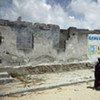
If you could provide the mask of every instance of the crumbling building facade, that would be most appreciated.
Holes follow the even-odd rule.
[[[0,23],[0,63],[4,65],[19,65],[26,64],[32,62],[33,64],[48,63],[60,61],[65,62],[71,61],[72,59],[76,59],[81,60],[88,59],[87,54],[87,42],[88,44],[87,38],[88,34],[100,34],[100,32],[99,30],[95,30],[91,31],[87,29],[78,29],[74,27],[71,27],[67,29],[59,29],[61,28],[57,25],[47,24],[34,23],[33,25],[32,23],[19,20],[18,21],[14,21],[2,20],[1,18]]]

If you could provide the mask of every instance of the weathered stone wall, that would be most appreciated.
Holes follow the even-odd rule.
[[[70,39],[66,40],[66,55],[68,59],[68,60],[75,59],[79,60],[83,60],[87,59],[87,36],[89,35],[84,32],[77,30],[79,29],[73,28],[69,28],[69,38]]]
[[[66,51],[61,53],[60,54],[60,58],[61,56],[60,60],[63,60],[65,62],[69,62],[78,61],[87,60],[88,58],[87,52],[88,44],[88,38],[87,40],[88,34],[100,34],[100,30],[95,30],[91,31],[87,29],[78,29],[74,27],[71,27],[67,30],[61,30],[60,37],[60,45],[59,43],[60,47],[60,51]]]
[[[2,36],[3,37],[2,42],[0,46],[0,57],[2,60],[2,62],[5,66],[5,64],[8,65],[10,64],[15,65],[19,65],[25,63],[24,59],[25,57],[25,55],[23,51],[19,50],[18,51],[17,44],[17,35],[16,34],[18,31],[13,28],[12,28],[8,26],[7,26],[3,27],[5,26],[0,26],[1,37]]]
[[[17,34],[19,34],[23,33],[24,35],[25,36],[26,36],[24,32],[31,34],[29,33],[31,33],[29,27],[31,26],[29,25],[33,25],[31,23],[21,22],[16,22],[18,21],[14,22],[11,22],[7,20],[0,20],[0,31],[2,39],[1,42],[2,40],[0,47],[0,58],[3,65],[10,65],[8,64],[13,65],[17,65],[24,64],[25,62],[24,57],[25,59],[25,55],[23,51],[19,50],[19,43],[18,45],[19,40],[17,40],[18,36],[21,36]]]
[[[11,67],[5,68],[0,68],[0,72],[2,72],[6,71],[10,74],[17,74],[22,75],[26,74],[24,75],[29,74],[38,74],[51,73],[64,72],[68,71],[72,71],[86,69],[90,69],[94,68],[94,64],[88,63],[84,62],[86,63],[79,63],[65,64],[58,64],[50,65],[52,64],[48,65],[50,64],[46,65],[38,65],[34,67],[33,66],[21,67],[15,68]]]
[[[1,38],[1,40],[3,40],[0,46],[0,59],[4,65],[17,65],[26,64],[30,62],[34,63],[35,64],[43,63],[47,62],[51,62],[55,61],[57,53],[57,51],[59,47],[59,38],[60,30],[59,26],[55,25],[47,24],[49,25],[44,24],[40,24],[36,23],[33,25],[32,24],[28,22],[28,23],[23,21],[19,21],[11,22],[7,20],[0,20],[0,31],[1,35],[0,36],[4,38]]]
[[[74,27],[70,27],[69,29],[59,29],[61,28],[57,25],[47,24],[42,24],[38,23],[32,24],[32,23],[19,20],[11,22],[7,20],[0,20],[0,63],[2,63],[4,65],[19,65],[26,64],[30,63],[35,65],[39,64],[48,63],[64,63],[71,62],[76,60],[79,61],[88,59],[87,54],[87,45],[88,43],[87,38],[88,34],[100,34],[100,30],[95,30],[91,31],[84,29],[78,29]]]
[[[32,56],[30,60],[31,62],[35,64],[48,63],[54,62],[56,60],[57,52],[57,51],[59,47],[59,39],[60,29],[58,25],[53,25],[49,24],[45,25],[47,24],[41,24],[35,23],[33,26],[35,27],[34,38],[34,50],[32,52],[31,56]]]

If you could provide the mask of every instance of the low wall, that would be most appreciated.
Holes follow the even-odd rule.
[[[94,65],[89,63],[74,63],[72,64],[64,64],[66,65],[62,64],[50,65],[39,65],[34,67],[30,66],[24,67],[15,68],[9,67],[11,68],[7,67],[9,68],[0,68],[0,70],[1,72],[6,71],[10,74],[12,73],[23,74],[39,74],[50,73],[54,73],[67,71],[71,71],[83,69],[90,69],[94,68]]]

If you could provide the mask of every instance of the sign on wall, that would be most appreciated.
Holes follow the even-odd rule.
[[[88,56],[91,57],[100,57],[100,34],[89,34],[88,37]]]

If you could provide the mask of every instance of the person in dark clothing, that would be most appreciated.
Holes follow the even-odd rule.
[[[95,66],[95,70],[94,77],[95,75],[94,87],[96,90],[100,89],[100,58],[98,58],[98,61],[96,65]]]

